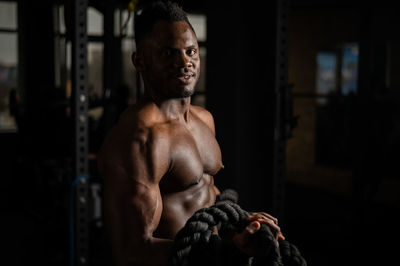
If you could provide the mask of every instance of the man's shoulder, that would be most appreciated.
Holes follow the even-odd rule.
[[[126,170],[131,167],[128,164],[132,163],[132,160],[139,161],[145,158],[149,153],[154,153],[154,146],[158,148],[157,152],[163,152],[169,147],[167,142],[164,140],[168,138],[159,137],[167,130],[160,129],[159,123],[154,117],[154,111],[147,106],[136,106],[134,105],[127,108],[120,116],[119,120],[107,135],[99,151],[98,156],[99,165],[103,167],[107,166],[112,168],[119,167]]]
[[[147,140],[150,135],[158,134],[162,134],[163,122],[159,115],[158,109],[152,104],[141,104],[132,106],[125,110],[121,115],[116,127],[118,131],[123,132],[129,136],[131,141],[138,141],[142,142]]]
[[[195,115],[203,122],[214,132],[215,130],[214,119],[212,115],[209,111],[202,107],[194,105],[191,105],[190,109],[193,114]]]
[[[205,122],[213,122],[213,117],[211,113],[209,111],[202,107],[201,106],[191,105],[190,107],[190,111],[193,113]]]
[[[154,111],[146,105],[138,106],[139,105],[134,105],[127,108],[120,116],[118,121],[109,132],[104,140],[99,152],[99,157],[101,158],[105,157],[113,159],[107,161],[111,162],[113,161],[120,162],[120,155],[125,155],[135,151],[140,153],[146,151],[149,143],[152,144],[159,134],[160,130],[154,130],[158,124],[154,118]]]

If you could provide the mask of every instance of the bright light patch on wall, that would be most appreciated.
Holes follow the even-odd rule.
[[[358,72],[359,50],[358,44],[347,44],[343,47],[342,52],[341,85],[341,91],[343,95],[347,95],[351,93],[357,93]]]
[[[319,52],[317,55],[317,66],[316,81],[316,85],[317,93],[321,95],[326,95],[330,94],[335,90],[336,84],[336,75],[337,59],[335,53],[327,52]]]
[[[15,29],[17,29],[17,7],[16,3],[10,2],[0,2],[0,28]]]
[[[87,24],[88,35],[103,35],[103,14],[101,13],[96,9],[92,7],[88,7],[87,17],[87,21],[88,25]]]
[[[204,15],[192,14],[188,14],[188,18],[196,33],[198,41],[206,41],[207,37],[206,26],[206,16]]]
[[[12,2],[0,2],[0,133],[9,133],[17,131],[16,121],[14,116],[16,115],[10,106],[11,102],[17,99],[17,95],[19,92],[17,75],[18,77],[18,55],[17,50],[18,46],[17,25],[17,4]]]

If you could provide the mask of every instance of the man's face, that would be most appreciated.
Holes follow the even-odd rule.
[[[142,51],[144,66],[141,73],[146,84],[155,93],[164,98],[171,98],[190,97],[194,92],[194,88],[200,73],[200,63],[199,50],[196,36],[188,24],[184,21],[171,22],[165,21],[158,21],[154,26],[152,31],[143,41]]]

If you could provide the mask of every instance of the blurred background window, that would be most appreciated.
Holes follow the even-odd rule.
[[[0,133],[9,132],[17,132],[17,127],[15,117],[16,104],[18,100],[18,60],[18,39],[17,16],[17,3],[13,2],[0,2]]]
[[[358,72],[359,50],[358,44],[351,43],[353,44],[346,44],[342,49],[342,60],[341,77],[342,75],[341,82],[341,91],[342,95],[347,95],[351,93],[357,93]]]

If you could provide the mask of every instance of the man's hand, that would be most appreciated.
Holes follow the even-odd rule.
[[[261,227],[261,224],[266,224],[271,230],[274,234],[278,245],[278,239],[284,240],[285,239],[281,232],[280,228],[278,225],[278,220],[274,217],[266,213],[262,212],[257,212],[259,213],[254,213],[249,216],[250,223],[242,232],[237,234],[233,236],[232,241],[235,246],[244,253],[250,256],[254,256],[256,251],[256,244],[251,236],[255,234]]]

